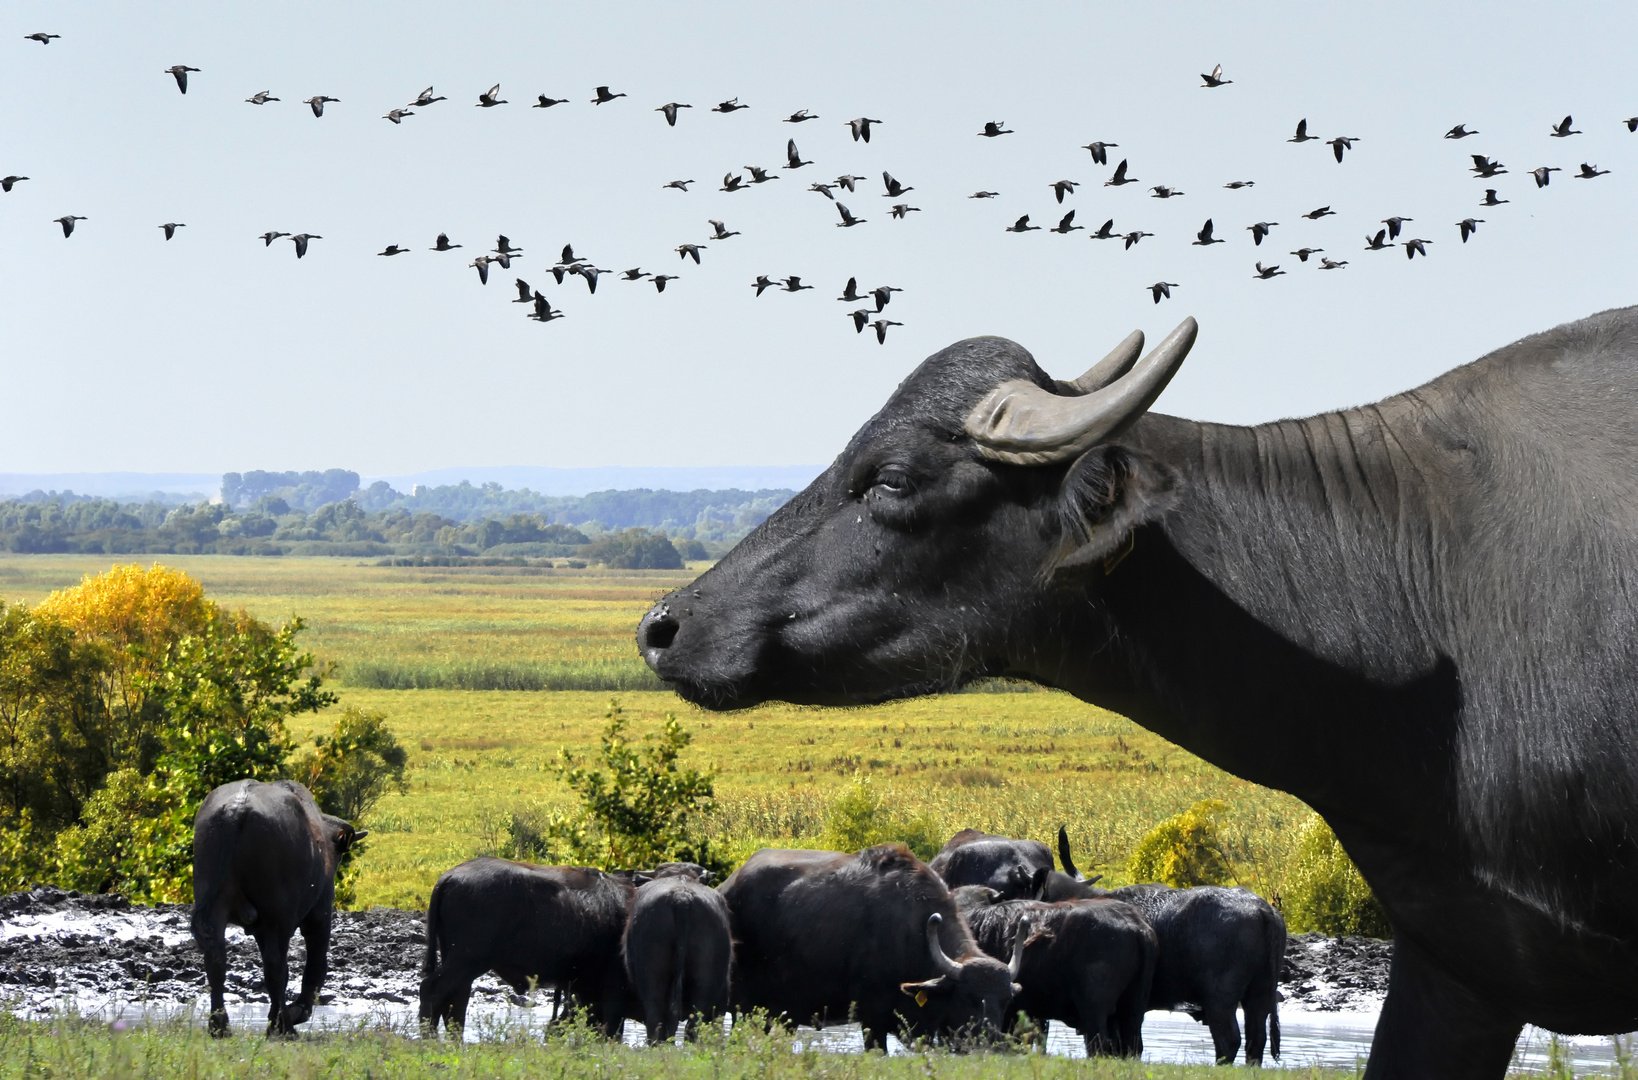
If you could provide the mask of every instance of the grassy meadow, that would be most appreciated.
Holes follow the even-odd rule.
[[[1052,842],[1059,824],[1069,826],[1079,864],[1121,882],[1125,860],[1141,836],[1161,820],[1208,796],[1228,802],[1226,841],[1245,884],[1273,893],[1306,809],[1298,800],[1233,778],[1126,720],[1057,692],[969,693],[842,710],[771,705],[732,714],[706,713],[655,687],[631,641],[636,621],[655,598],[692,577],[686,573],[491,567],[383,567],[348,560],[167,556],[161,560],[199,578],[215,600],[274,622],[298,613],[308,622],[307,645],[337,667],[343,702],[382,710],[409,751],[408,791],[386,796],[365,823],[370,830],[358,902],[420,908],[439,872],[498,843],[510,815],[567,806],[567,792],[552,769],[561,747],[580,755],[596,748],[613,697],[641,735],[673,712],[694,739],[685,761],[718,769],[718,805],[708,829],[735,851],[820,844],[829,803],[861,777],[901,813],[929,819],[943,836],[967,826]],[[32,601],[110,565],[107,556],[0,556],[0,599]],[[332,720],[303,716],[294,732],[305,741]]]

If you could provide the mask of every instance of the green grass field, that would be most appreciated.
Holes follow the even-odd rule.
[[[829,803],[860,776],[905,814],[927,817],[944,836],[967,826],[1052,842],[1059,824],[1069,826],[1079,862],[1119,882],[1132,846],[1157,822],[1207,796],[1228,802],[1227,845],[1246,884],[1273,893],[1306,807],[1289,796],[1237,780],[1118,716],[1055,692],[969,693],[842,710],[772,705],[733,714],[706,713],[653,686],[631,640],[636,621],[656,597],[688,579],[681,573],[535,570],[509,567],[389,568],[336,559],[262,559],[208,556],[164,559],[202,580],[213,599],[272,621],[299,614],[309,623],[308,645],[339,666],[343,702],[383,710],[410,753],[408,793],[386,796],[365,824],[373,831],[362,864],[358,902],[419,908],[440,871],[495,845],[510,814],[565,806],[567,793],[551,767],[562,746],[581,754],[596,747],[611,697],[618,697],[637,735],[675,713],[695,739],[686,759],[718,768],[718,808],[708,827],[733,850],[819,844]],[[106,557],[0,556],[0,598],[33,600],[110,565]],[[360,665],[421,675],[388,685],[457,686],[451,672],[547,673],[548,690],[388,689],[349,685]],[[304,716],[293,731],[305,740],[332,720]],[[521,675],[510,682],[472,681],[466,685],[531,686]],[[594,686],[637,689],[576,691],[573,675]]]

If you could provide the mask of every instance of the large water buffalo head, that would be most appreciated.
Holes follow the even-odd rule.
[[[927,944],[937,975],[929,981],[901,983],[901,991],[912,999],[901,1012],[908,1027],[928,1033],[951,1033],[960,1036],[989,1036],[1002,1032],[1008,1007],[1020,988],[1017,983],[1027,931],[1018,933],[1010,963],[1005,965],[977,951],[957,961],[947,956],[940,942],[941,914],[931,914],[926,925]]]
[[[1015,672],[1052,682],[1051,658],[1038,655],[1039,634],[1022,630],[1066,616],[1065,587],[1095,579],[1129,545],[1133,529],[1166,508],[1173,480],[1168,470],[1113,442],[1160,394],[1191,348],[1198,327],[1191,317],[1139,361],[1144,336],[1135,332],[1073,383],[1052,380],[1020,345],[998,337],[971,338],[925,359],[856,435],[831,467],[694,583],[665,597],[642,619],[636,638],[646,662],[683,697],[712,708],[742,708],[772,697],[811,705],[860,703],[951,689],[977,677]]]

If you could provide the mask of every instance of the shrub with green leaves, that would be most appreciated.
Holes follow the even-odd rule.
[[[1163,821],[1142,838],[1130,858],[1129,873],[1134,882],[1158,882],[1177,888],[1234,883],[1236,876],[1221,839],[1219,817],[1228,807],[1218,799],[1203,799],[1186,810]]]
[[[314,749],[293,761],[288,770],[290,776],[305,784],[322,810],[357,825],[388,791],[406,791],[404,774],[409,755],[386,724],[385,712],[344,706],[330,734],[315,736]]]
[[[713,809],[715,772],[682,767],[679,757],[693,739],[669,713],[659,733],[647,733],[635,744],[626,733],[628,721],[617,701],[611,701],[599,753],[601,768],[588,765],[561,749],[557,771],[581,802],[575,813],[540,816],[513,812],[507,851],[516,857],[610,869],[650,867],[666,861],[691,861],[723,874],[730,868],[724,854],[695,832],[695,824]]]
[[[904,814],[891,804],[887,797],[876,790],[870,777],[861,775],[830,804],[826,816],[825,846],[832,850],[850,852],[889,842],[902,842],[922,861],[930,861],[942,846],[935,823],[924,816]]]
[[[1289,870],[1281,897],[1281,908],[1292,933],[1317,932],[1333,936],[1392,937],[1392,927],[1381,905],[1324,819],[1316,812],[1300,828],[1296,858]]]

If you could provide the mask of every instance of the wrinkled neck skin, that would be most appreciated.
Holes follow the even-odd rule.
[[[1372,409],[1251,428],[1210,425],[1150,414],[1123,436],[1120,443],[1177,473],[1177,500],[1161,518],[1137,530],[1128,554],[1089,585],[1047,593],[1048,624],[1082,624],[1078,632],[1049,635],[1062,652],[1038,654],[1021,664],[1032,676],[1125,715],[1244,779],[1289,791],[1327,815],[1346,840],[1411,836],[1427,825],[1419,810],[1449,790],[1448,765],[1459,700],[1454,667],[1439,649],[1426,535],[1402,523],[1428,520],[1411,466]]]

